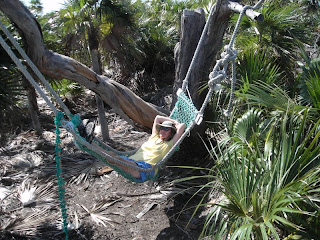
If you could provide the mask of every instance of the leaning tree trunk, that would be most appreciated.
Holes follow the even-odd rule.
[[[0,9],[15,25],[20,31],[26,45],[27,54],[42,73],[56,79],[68,79],[77,82],[98,94],[109,106],[125,120],[132,125],[138,124],[148,128],[152,127],[154,118],[158,114],[162,114],[160,109],[144,101],[126,87],[104,76],[97,74],[87,67],[71,58],[51,51],[46,48],[44,44],[41,30],[37,21],[28,9],[18,0],[0,0]]]
[[[43,73],[56,79],[61,79],[65,78],[77,82],[98,94],[110,107],[124,119],[131,124],[137,123],[148,128],[152,127],[154,117],[162,112],[158,108],[144,101],[124,86],[104,76],[95,73],[87,67],[71,58],[53,52],[47,49],[44,44],[41,30],[37,21],[27,8],[19,0],[0,0],[0,9],[15,25],[20,31],[28,50],[27,54],[39,69]],[[199,86],[198,82],[206,81],[208,78],[209,69],[216,54],[221,48],[222,38],[228,22],[230,11],[227,7],[228,0],[217,0],[215,7],[213,20],[210,24],[209,30],[206,34],[206,38],[200,52],[196,67],[192,71],[192,82],[196,83],[192,88],[191,94],[197,106],[202,102],[203,95],[197,95],[197,91]],[[183,72],[179,75],[183,78]]]

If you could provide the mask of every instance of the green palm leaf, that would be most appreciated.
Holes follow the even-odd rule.
[[[238,140],[245,144],[249,145],[250,146],[255,136],[255,133],[258,132],[259,125],[261,121],[261,117],[262,111],[257,109],[250,109],[249,111],[244,114],[241,118],[238,118],[233,128],[233,135],[236,141]]]
[[[312,200],[307,196],[318,191],[319,173],[317,169],[320,165],[320,150],[319,146],[320,134],[320,120],[313,124],[308,117],[309,110],[305,110],[297,117],[294,113],[288,114],[284,113],[281,118],[274,122],[270,127],[266,136],[272,140],[272,147],[262,154],[259,145],[266,143],[266,139],[261,138],[253,138],[251,147],[245,144],[238,148],[233,148],[232,155],[229,148],[224,148],[228,153],[220,153],[219,177],[224,190],[226,201],[217,204],[206,224],[209,234],[214,228],[210,224],[216,225],[218,221],[212,221],[222,214],[226,214],[228,218],[222,220],[224,228],[218,226],[215,236],[226,236],[230,235],[230,239],[268,239],[273,238],[280,239],[278,231],[284,227],[299,232],[303,228],[294,222],[298,219],[303,219],[303,216],[308,216],[311,212],[301,209],[302,205],[314,206],[316,199]],[[241,126],[247,130],[249,126],[259,132],[259,126],[258,121],[261,111],[251,110],[238,120],[237,127]],[[247,138],[246,131],[235,131],[237,134]],[[242,149],[250,147],[250,154]],[[238,141],[239,137],[231,140]],[[312,123],[312,127],[308,126]]]

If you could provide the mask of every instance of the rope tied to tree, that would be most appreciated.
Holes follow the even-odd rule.
[[[235,97],[236,77],[236,62],[235,62],[238,52],[234,47],[234,43],[239,29],[242,18],[245,14],[248,9],[258,9],[261,5],[264,0],[260,0],[254,7],[247,5],[243,7],[240,13],[234,30],[232,36],[228,45],[224,47],[224,51],[221,54],[221,59],[217,61],[212,71],[209,75],[209,90],[208,94],[212,94],[213,91],[220,91],[222,87],[221,83],[227,76],[226,71],[227,73],[228,63],[231,62],[232,71],[231,80],[231,90],[230,97],[227,109],[223,111],[225,116],[229,116],[232,109],[233,103]],[[205,105],[209,102],[210,98],[207,97],[203,105]]]
[[[254,10],[260,8],[264,0],[260,0],[255,6],[245,5],[242,9],[239,15],[236,25],[229,43],[221,54],[221,59],[216,61],[216,63],[213,69],[209,74],[209,79],[208,83],[209,89],[204,101],[198,113],[199,115],[203,115],[205,109],[210,100],[213,93],[222,89],[221,82],[227,78],[227,73],[228,63],[231,62],[232,70],[231,90],[229,102],[227,109],[224,111],[224,115],[228,116],[230,114],[235,95],[236,77],[236,65],[235,61],[238,53],[236,49],[234,49],[234,44],[240,25],[242,18],[245,14],[247,10],[252,9]],[[200,49],[202,46],[208,32],[210,20],[212,18],[215,6],[213,6],[210,12],[207,20],[201,35],[197,46],[182,85],[182,90],[186,91],[190,77],[191,77],[191,72],[194,68]]]
[[[3,32],[7,35],[9,39],[37,76],[53,96],[66,113],[67,117],[71,118],[71,121],[67,122],[64,119],[64,113],[57,110],[40,87],[34,80],[13,52],[0,34],[0,43],[22,72],[51,108],[55,114],[56,138],[55,156],[56,166],[56,173],[58,185],[58,191],[62,218],[63,220],[63,228],[66,240],[68,240],[68,232],[67,213],[65,197],[65,182],[62,177],[61,154],[62,150],[61,146],[60,131],[60,127],[63,126],[62,122],[65,122],[64,126],[68,131],[72,133],[76,140],[76,144],[81,149],[89,153],[113,168],[126,178],[137,183],[137,180],[125,172],[115,165],[110,163],[105,159],[111,158],[115,161],[140,171],[148,172],[158,168],[170,158],[172,154],[176,151],[176,147],[180,145],[184,138],[189,135],[191,130],[195,124],[200,124],[202,120],[205,108],[209,101],[214,90],[217,91],[220,87],[220,82],[227,77],[227,73],[228,62],[232,60],[232,79],[231,94],[227,112],[231,109],[234,96],[236,80],[235,73],[235,60],[237,56],[237,52],[233,47],[236,35],[239,28],[241,19],[247,9],[251,8],[254,9],[259,8],[264,0],[260,0],[254,7],[245,6],[241,13],[229,44],[221,55],[222,59],[218,60],[213,70],[209,75],[209,90],[200,110],[197,110],[190,99],[184,95],[196,58],[202,45],[208,30],[209,23],[214,11],[214,7],[212,7],[206,24],[193,57],[187,73],[182,85],[182,93],[179,93],[178,100],[172,113],[171,117],[182,122],[186,123],[187,128],[183,134],[176,143],[164,157],[150,169],[142,169],[137,166],[127,164],[101,151],[97,147],[93,146],[80,136],[77,127],[82,122],[79,115],[72,115],[69,110],[60,98],[51,87],[40,72],[13,37],[4,25],[0,21],[0,26]],[[157,178],[157,173],[152,179]],[[101,146],[101,142],[96,142]]]

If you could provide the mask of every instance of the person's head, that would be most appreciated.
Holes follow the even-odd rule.
[[[174,123],[170,121],[165,121],[160,124],[157,124],[157,128],[159,135],[160,139],[166,141],[170,141],[172,139],[176,132],[176,128]]]

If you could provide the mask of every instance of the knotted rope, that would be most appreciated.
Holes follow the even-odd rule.
[[[56,172],[58,187],[58,192],[60,204],[61,213],[63,221],[63,229],[65,233],[65,239],[68,240],[68,231],[67,226],[68,228],[67,217],[67,212],[65,198],[65,183],[62,176],[61,155],[62,148],[61,147],[60,131],[61,123],[62,118],[63,119],[64,115],[62,112],[58,112],[55,118],[55,122],[56,130],[55,129],[56,137],[56,145],[55,149],[56,155],[55,154],[56,166]]]
[[[214,91],[218,91],[222,88],[220,82],[227,78],[227,73],[228,63],[231,62],[232,66],[232,74],[231,91],[229,103],[227,108],[224,112],[227,117],[232,109],[232,105],[234,100],[236,81],[236,65],[235,60],[238,53],[236,49],[234,49],[234,44],[240,25],[242,18],[245,14],[245,12],[249,9],[255,10],[261,7],[264,0],[260,0],[254,7],[248,5],[243,7],[239,15],[236,25],[229,43],[224,49],[224,51],[221,55],[221,59],[216,61],[216,63],[213,69],[209,74],[209,81],[208,83],[209,89],[205,99],[197,115],[203,115],[205,109],[210,100],[212,95]],[[187,87],[189,80],[191,76],[191,71],[194,67],[194,65],[199,54],[200,48],[202,47],[206,34],[207,34],[210,21],[213,15],[214,7],[212,7],[209,16],[202,33],[196,49],[191,62],[185,78],[182,85],[182,90],[185,91]]]

